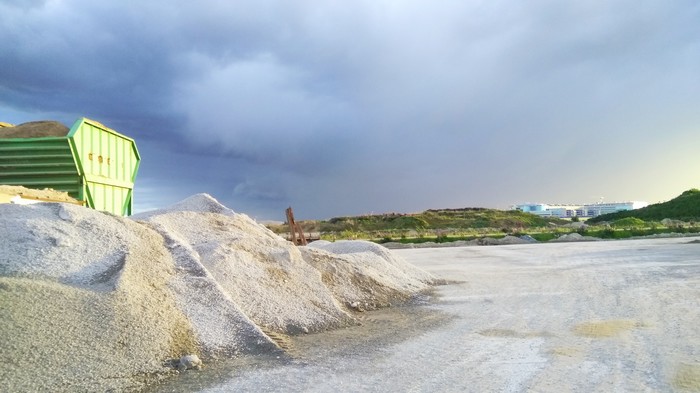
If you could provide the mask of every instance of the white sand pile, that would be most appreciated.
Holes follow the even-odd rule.
[[[131,376],[163,372],[162,360],[197,350],[189,324],[177,307],[166,285],[173,273],[172,263],[158,234],[127,219],[68,204],[42,204],[32,205],[0,205],[0,337],[0,353],[4,354],[0,378],[0,391],[89,391],[126,388],[134,385]]]
[[[199,194],[184,201],[178,206],[158,212],[150,212],[143,216],[134,216],[136,220],[144,219],[162,234],[171,249],[178,265],[193,265],[205,272],[219,285],[211,290],[220,290],[224,296],[229,298],[254,322],[267,330],[289,334],[318,331],[347,325],[353,319],[336,302],[330,290],[323,284],[320,272],[304,261],[298,248],[245,215],[231,212],[207,195]],[[192,314],[191,319],[196,321],[200,316]],[[177,210],[186,208],[191,211]]]
[[[235,213],[202,193],[167,209],[134,216],[136,221],[68,204],[0,205],[0,336],[4,365],[0,369],[0,391],[97,391],[138,388],[171,372],[172,360],[188,354],[201,355],[205,363],[215,356],[231,356],[280,350],[270,337],[323,330],[356,323],[350,309],[361,310],[394,303],[427,288],[433,277],[397,258],[379,246],[357,241],[297,248],[244,215]]]
[[[404,301],[417,292],[428,288],[428,284],[434,282],[434,276],[396,257],[385,248],[377,244],[365,241],[341,241],[333,243],[325,241],[316,241],[305,247],[300,248],[305,260],[321,272],[323,281],[333,292],[336,298],[348,307],[361,311],[375,309]]]

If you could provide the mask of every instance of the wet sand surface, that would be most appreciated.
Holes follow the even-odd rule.
[[[249,373],[274,373],[281,368],[301,370],[306,368],[311,369],[325,363],[333,363],[335,359],[354,359],[358,361],[372,362],[378,349],[395,345],[450,323],[457,317],[429,306],[437,301],[434,294],[424,294],[407,305],[365,312],[357,314],[357,318],[361,321],[361,325],[321,333],[290,336],[271,334],[271,336],[284,351],[283,353],[259,355],[221,361],[210,363],[200,372],[187,372],[163,384],[154,387],[148,392],[189,392],[195,390],[225,391],[227,388],[219,386],[223,380],[232,380]],[[316,387],[307,384],[303,387],[299,385],[304,381],[293,381],[286,387],[295,390],[312,390]],[[270,390],[285,389],[278,385],[271,386],[260,385],[252,389]]]
[[[686,238],[601,242],[403,250],[394,251],[413,264],[454,283],[438,287],[417,305],[363,313],[363,325],[319,334],[275,338],[288,353],[211,363],[202,372],[187,372],[151,390],[157,392],[300,391],[465,392],[619,392],[700,392],[700,245]]]

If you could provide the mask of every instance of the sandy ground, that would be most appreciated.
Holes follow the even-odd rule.
[[[199,373],[188,373],[155,389],[160,392],[191,391],[222,392],[234,391],[455,392],[700,392],[700,244],[692,238],[666,239],[404,250],[392,251],[410,262],[442,278],[457,281],[437,288],[425,305],[365,313],[365,325],[327,333],[300,336],[287,344],[290,357],[252,358],[214,365]]]

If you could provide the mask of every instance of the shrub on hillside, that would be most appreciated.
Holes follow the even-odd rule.
[[[643,227],[648,225],[644,220],[634,217],[625,217],[627,218],[618,219],[611,223],[612,226],[618,228],[630,228]]]

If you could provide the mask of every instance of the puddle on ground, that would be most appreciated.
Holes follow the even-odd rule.
[[[291,347],[290,355],[297,359],[311,359],[329,356],[354,354],[358,355],[366,352],[368,348],[397,344],[412,337],[417,336],[437,327],[445,325],[454,320],[456,316],[429,307],[413,306],[402,306],[361,313],[355,315],[362,325],[333,330],[317,334],[301,335],[290,337]]]
[[[681,364],[676,373],[673,380],[673,386],[676,388],[694,392],[700,392],[700,364]]]
[[[144,391],[150,393],[173,392],[193,392],[217,385],[244,373],[256,370],[270,370],[281,367],[298,367],[310,364],[321,363],[332,357],[355,357],[370,356],[380,349],[394,345],[449,323],[458,317],[425,305],[407,305],[355,314],[361,325],[318,333],[293,336],[276,333],[267,332],[270,336],[284,350],[284,354],[273,354],[244,356],[236,358],[207,362],[201,371],[189,371],[173,377],[158,385],[152,386]]]
[[[631,320],[606,320],[604,321],[591,321],[582,323],[574,326],[572,330],[576,335],[593,338],[601,338],[614,337],[624,332],[637,328],[647,327],[646,325],[640,322]]]

